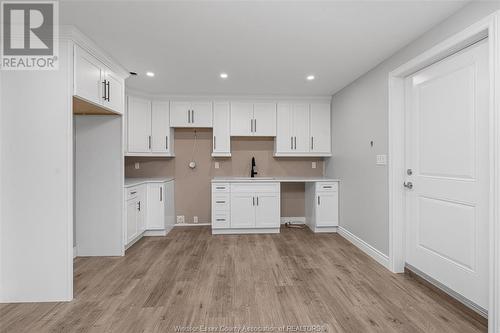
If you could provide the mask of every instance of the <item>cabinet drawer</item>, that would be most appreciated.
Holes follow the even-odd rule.
[[[213,184],[212,185],[212,192],[216,193],[217,192],[228,192],[230,191],[230,187],[228,183],[215,183]]]
[[[215,214],[213,218],[212,224],[212,228],[217,229],[229,228],[230,226],[230,222],[229,215],[227,214],[223,214],[219,215]]]
[[[212,200],[212,209],[216,212],[228,212],[229,210],[229,201],[230,199],[229,194],[214,194]]]
[[[280,183],[235,183],[231,185],[231,193],[256,193],[254,192],[263,193],[280,193]]]
[[[137,197],[140,193],[140,188],[138,187],[130,187],[132,188],[127,188],[127,194],[126,199],[129,200]]]
[[[337,192],[338,190],[338,183],[336,182],[320,182],[316,183],[316,191],[321,192]]]

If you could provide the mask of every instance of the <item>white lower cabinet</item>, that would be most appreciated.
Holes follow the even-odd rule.
[[[241,183],[212,183],[212,234],[249,233],[274,233],[279,232],[280,224],[280,183],[252,183],[245,182]]]
[[[306,224],[315,232],[336,232],[338,227],[339,217],[339,196],[338,182],[318,182],[306,184],[305,211]]]
[[[144,235],[150,233],[153,235],[164,235],[167,231],[174,223],[174,180],[169,181],[148,181],[132,187],[125,188],[126,204],[126,212],[124,222],[124,244],[125,248],[129,247]]]

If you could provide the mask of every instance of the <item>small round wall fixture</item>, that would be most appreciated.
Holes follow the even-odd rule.
[[[196,168],[196,162],[195,161],[191,161],[189,164],[189,168],[193,169]]]

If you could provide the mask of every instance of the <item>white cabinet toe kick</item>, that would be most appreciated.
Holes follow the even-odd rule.
[[[273,178],[249,180],[241,178],[228,178],[224,180],[217,179],[212,181],[212,217],[212,234],[245,234],[280,233],[280,209],[280,182],[305,182],[305,224],[314,232],[336,232],[338,227],[338,193],[339,189],[338,181],[319,178],[303,179],[296,178],[290,179]]]

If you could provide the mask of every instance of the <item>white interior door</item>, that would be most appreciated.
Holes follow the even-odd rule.
[[[409,76],[406,81],[406,116],[407,122],[406,135],[406,163],[412,174],[407,176],[407,181],[412,182],[413,188],[407,188],[407,203],[406,262],[417,269],[484,309],[488,309],[488,259],[489,239],[488,232],[489,164],[488,141],[489,132],[488,109],[488,46],[483,41]]]

